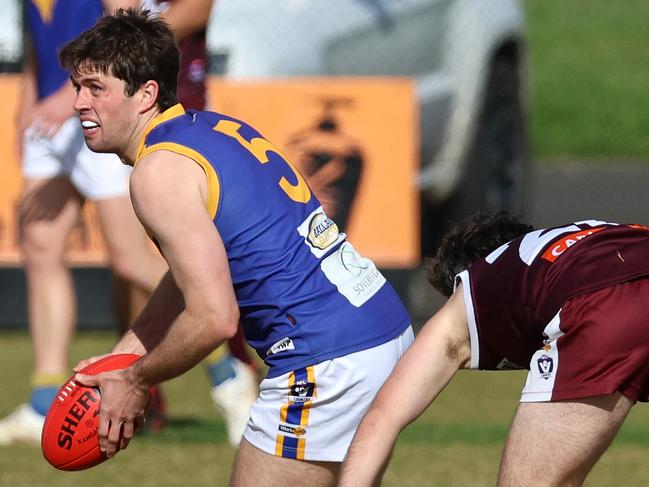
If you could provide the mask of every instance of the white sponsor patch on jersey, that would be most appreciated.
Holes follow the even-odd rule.
[[[321,268],[331,283],[336,286],[340,294],[346,297],[353,306],[359,307],[368,300],[385,284],[386,280],[371,260],[360,256],[349,242],[345,242],[333,253],[322,261]]]

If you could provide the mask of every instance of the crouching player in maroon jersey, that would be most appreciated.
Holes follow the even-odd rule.
[[[187,110],[177,102],[178,49],[168,25],[145,12],[118,10],[65,46],[60,53],[61,64],[68,70],[77,93],[75,103],[88,147],[97,152],[116,152],[126,164],[135,165],[130,180],[131,197],[136,214],[158,245],[170,268],[140,316],[112,351],[116,353],[137,353],[144,356],[128,369],[91,376],[77,374],[78,383],[99,387],[102,397],[98,435],[101,449],[110,457],[127,444],[142,421],[150,385],[183,374],[236,332],[240,317],[247,340],[269,368],[243,434],[232,477],[233,486],[287,485],[298,480],[314,486],[333,485],[353,434],[369,404],[413,338],[409,315],[396,293],[371,260],[361,256],[325,212],[302,176],[266,138],[244,122],[216,112]]]
[[[504,212],[480,214],[450,231],[443,239],[435,260],[428,265],[429,279],[438,290],[451,298],[426,324],[386,382],[359,427],[342,468],[341,485],[358,487],[372,484],[380,479],[399,432],[427,408],[460,368],[489,370],[519,368],[529,369],[520,404],[509,432],[497,482],[501,486],[579,486],[613,439],[635,401],[649,402],[649,227],[589,220],[552,228],[536,230]]]

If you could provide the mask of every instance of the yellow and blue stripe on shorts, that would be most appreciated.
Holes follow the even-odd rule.
[[[276,456],[301,460],[305,459],[306,439],[308,427],[309,415],[313,400],[316,396],[316,388],[314,366],[310,366],[290,372],[288,382],[289,392],[287,403],[280,408],[280,417],[279,432],[276,438],[276,447],[275,452]]]

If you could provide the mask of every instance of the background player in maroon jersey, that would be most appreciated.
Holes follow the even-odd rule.
[[[493,369],[528,368],[529,374],[505,447],[498,479],[499,486],[556,485],[579,486],[613,439],[635,401],[649,402],[649,280],[649,227],[641,225],[622,225],[590,220],[559,227],[535,230],[505,212],[480,214],[454,228],[443,239],[435,260],[428,263],[429,281],[450,300],[429,320],[390,376],[359,427],[345,461],[339,486],[373,485],[381,477],[399,433],[428,407],[460,368]]]

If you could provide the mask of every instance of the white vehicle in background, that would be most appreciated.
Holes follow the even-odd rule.
[[[525,183],[528,163],[524,117],[525,21],[521,0],[217,0],[208,32],[208,44],[213,62],[213,72],[237,79],[307,76],[406,76],[415,80],[420,115],[421,167],[419,182],[422,206],[421,235],[424,255],[434,251],[439,235],[449,221],[464,217],[480,209],[507,208],[519,213],[524,211]],[[10,0],[0,19],[0,72],[17,73],[21,68],[22,46],[20,2]],[[411,285],[411,271],[385,270],[414,315],[430,316],[430,292]],[[89,308],[80,310],[80,323],[90,327],[112,327],[111,309],[99,298],[107,293],[86,292],[79,303]],[[7,300],[0,299],[0,323],[25,323],[27,311],[14,305],[25,298],[5,293]],[[101,286],[110,289],[110,280],[105,269],[77,269],[75,276],[84,291]],[[20,269],[0,269],[6,282],[16,283],[23,279]],[[11,290],[23,289],[22,284],[11,284]]]
[[[409,76],[415,80],[421,118],[421,170],[419,181],[422,199],[422,249],[431,249],[447,221],[462,217],[481,209],[507,208],[519,213],[523,211],[525,178],[527,165],[523,78],[525,63],[525,22],[521,1],[511,0],[219,0],[210,25],[208,43],[217,71],[232,78],[268,78],[272,77],[346,75]]]
[[[0,17],[0,73],[11,72],[15,72],[20,71],[23,52],[22,39],[22,17],[21,2],[13,1],[3,2],[0,6],[2,13]]]

